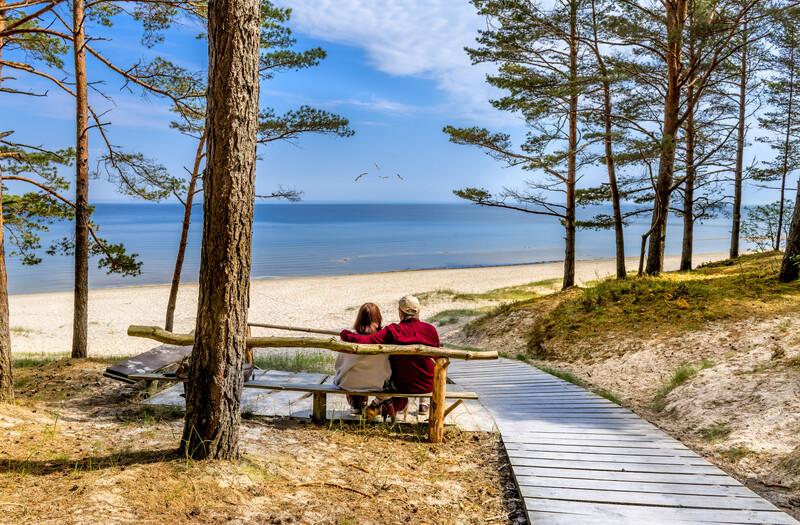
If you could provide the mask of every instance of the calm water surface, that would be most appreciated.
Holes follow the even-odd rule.
[[[554,219],[505,210],[482,208],[465,204],[407,204],[385,205],[363,204],[260,204],[256,205],[253,240],[253,278],[347,274],[398,270],[499,265],[561,260],[563,256],[563,229]],[[171,280],[183,212],[179,204],[137,204],[97,204],[93,220],[100,226],[102,235],[111,242],[122,242],[143,261],[143,274],[134,278],[107,275],[94,264],[89,275],[92,288],[167,283]],[[17,259],[9,259],[9,288],[11,293],[70,290],[72,286],[72,258],[43,255],[44,262],[37,266],[22,266]],[[613,231],[582,231],[578,232],[576,256],[580,259],[610,258],[614,256]],[[695,235],[697,253],[728,250],[728,219],[717,219],[698,226]],[[198,274],[203,209],[196,206],[183,273],[185,281],[196,281]],[[646,220],[629,226],[626,237],[628,255],[637,255],[640,236],[647,228]],[[667,254],[680,253],[680,229],[676,219],[671,219],[673,226],[668,237]],[[45,241],[71,235],[72,224],[56,224],[43,236]]]

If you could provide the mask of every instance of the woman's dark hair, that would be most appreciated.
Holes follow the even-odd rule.
[[[360,334],[371,334],[376,332],[382,328],[382,316],[379,308],[376,304],[368,302],[364,304],[360,307],[353,327],[356,332]]]

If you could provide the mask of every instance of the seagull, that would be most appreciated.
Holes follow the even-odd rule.
[[[397,176],[396,177],[400,180],[405,180],[399,173],[395,175]]]
[[[368,174],[368,172],[363,172],[356,177],[354,181],[355,182],[359,181],[359,180]]]
[[[375,167],[380,171],[381,169],[379,165],[378,166],[377,162],[374,162]]]

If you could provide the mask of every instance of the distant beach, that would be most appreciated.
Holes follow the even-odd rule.
[[[463,292],[479,292],[537,281],[562,278],[562,262],[478,268],[388,272],[357,275],[298,277],[253,280],[251,287],[250,321],[316,327],[337,330],[351,325],[356,308],[365,301],[373,301],[379,304],[387,321],[396,320],[396,299],[405,294],[447,289]],[[90,292],[89,355],[129,355],[139,353],[155,346],[153,341],[128,337],[125,332],[130,324],[163,325],[169,285],[151,285],[120,288],[95,289]],[[12,347],[14,352],[61,353],[70,351],[73,299],[70,291],[15,295],[10,297]],[[176,311],[175,332],[188,332],[193,329],[196,312],[197,283],[187,283],[181,288]],[[578,261],[576,275],[579,284],[614,274],[615,266],[613,259]],[[434,297],[424,303],[423,319],[446,309],[480,307],[474,302],[455,302]],[[696,264],[726,258],[727,252],[696,254]],[[678,269],[679,257],[670,256],[665,259],[666,270]],[[635,257],[628,260],[628,267],[634,272],[638,261]],[[270,334],[268,330],[255,330],[257,334]]]

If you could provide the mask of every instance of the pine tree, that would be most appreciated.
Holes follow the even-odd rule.
[[[578,171],[591,162],[580,140],[579,104],[581,94],[587,89],[583,81],[581,68],[582,56],[586,52],[581,42],[579,19],[582,1],[578,0],[558,0],[550,11],[533,2],[509,2],[501,0],[472,0],[479,13],[492,21],[489,28],[480,32],[478,48],[467,50],[474,63],[492,63],[498,65],[498,73],[487,77],[489,83],[505,92],[504,96],[492,102],[497,109],[517,113],[523,117],[530,130],[524,143],[514,149],[509,135],[476,127],[468,128],[444,127],[453,143],[476,146],[508,166],[517,166],[532,173],[525,190],[505,189],[500,195],[494,195],[482,188],[466,188],[454,191],[457,196],[482,206],[499,207],[558,218],[565,227],[565,247],[563,289],[575,285],[575,244]],[[564,196],[564,204],[551,200],[550,193]]]
[[[244,358],[247,321],[257,134],[258,129],[259,55],[259,0],[211,0],[208,12],[209,67],[208,100],[208,159],[204,181],[204,221],[195,342],[186,396],[186,414],[181,448],[189,458],[231,459],[239,456],[240,400],[243,380],[241,371]]]
[[[779,197],[780,209],[778,216],[777,234],[773,248],[778,251],[782,245],[783,215],[787,180],[800,166],[800,36],[796,25],[800,17],[800,8],[789,8],[773,12],[773,22],[769,37],[775,51],[769,66],[771,74],[766,84],[766,101],[770,108],[759,116],[760,127],[770,134],[758,138],[758,140],[769,145],[777,155],[755,171],[754,178],[761,181],[777,181],[779,185]]]

